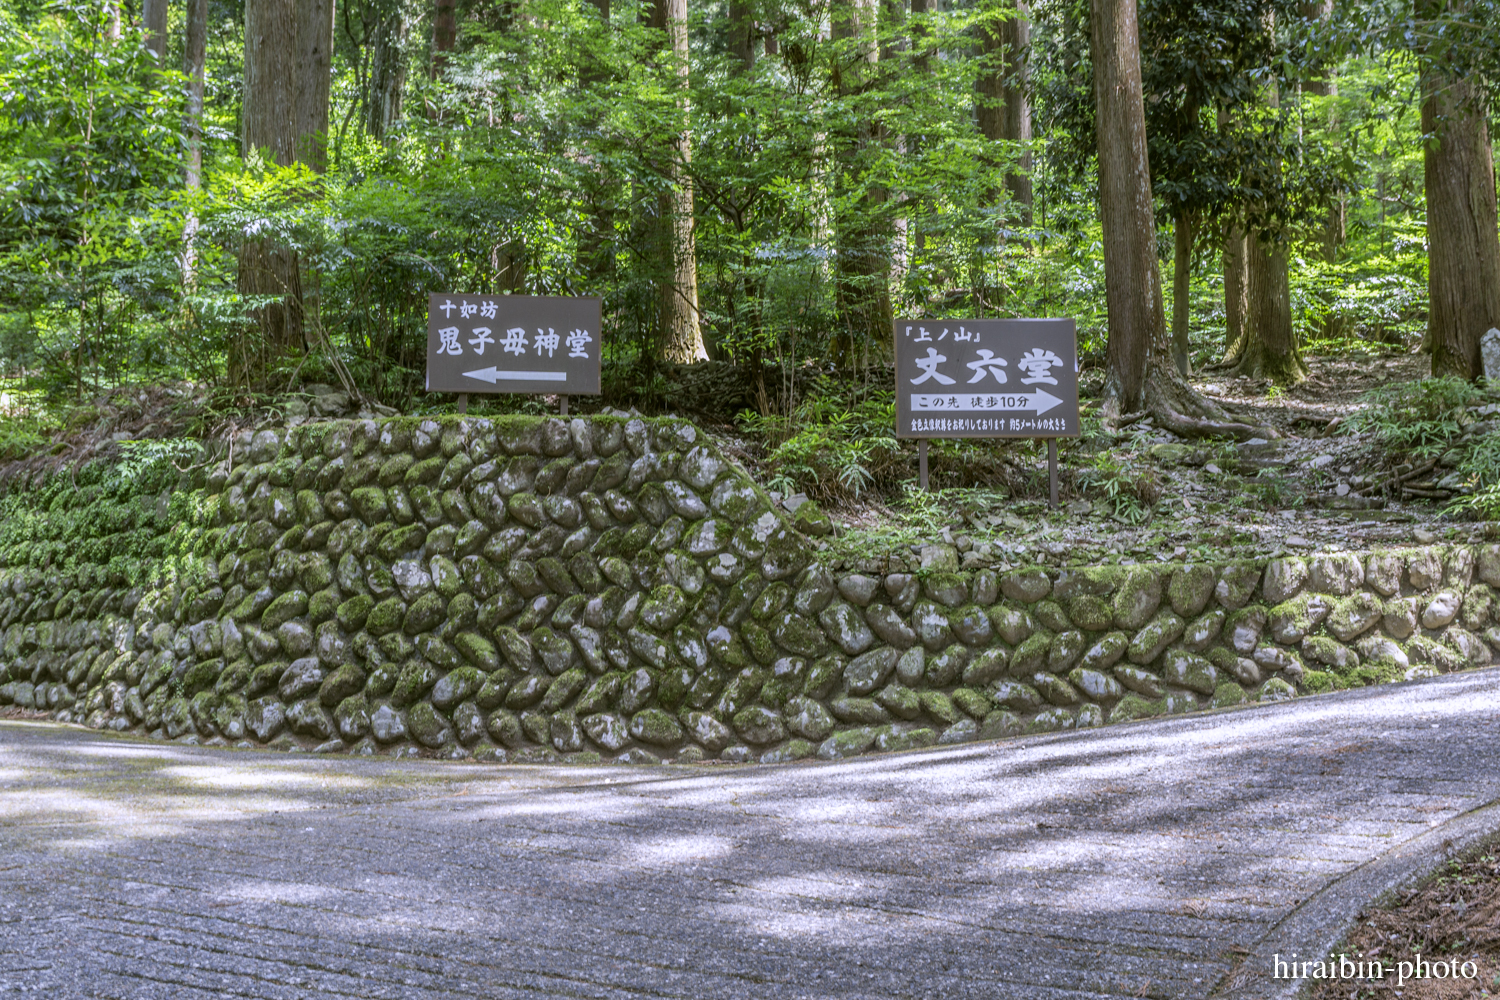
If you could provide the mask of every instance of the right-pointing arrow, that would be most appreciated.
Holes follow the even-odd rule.
[[[465,377],[477,379],[493,384],[499,381],[566,381],[568,372],[500,370],[492,366],[488,368],[462,372]]]
[[[1055,407],[1064,404],[1064,400],[1042,389],[1027,393],[995,393],[911,394],[911,407],[912,411],[934,412],[1033,412],[1039,415]]]

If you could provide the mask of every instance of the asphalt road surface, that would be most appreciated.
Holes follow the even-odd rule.
[[[535,767],[317,756],[152,743],[42,723],[0,722],[0,996],[159,998],[1003,998],[1279,996],[1297,985],[1271,979],[1274,954],[1326,952],[1363,902],[1500,825],[1500,669],[1209,715],[832,763],[744,767]]]

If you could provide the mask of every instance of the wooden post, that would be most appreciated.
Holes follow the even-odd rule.
[[[1055,438],[1048,438],[1049,494],[1050,500],[1049,507],[1055,511],[1059,505],[1058,458],[1057,442]]]
[[[560,416],[569,416],[569,398],[565,393],[559,397],[560,401]]]
[[[919,487],[925,492],[929,487],[928,462],[928,440],[924,438],[919,440],[918,448],[919,466]]]
[[[466,414],[468,409],[468,393],[460,393],[458,397],[458,412],[461,414]]]

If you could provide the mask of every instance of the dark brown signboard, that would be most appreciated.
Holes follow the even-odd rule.
[[[517,393],[573,395],[600,394],[601,300],[597,298],[433,293],[430,297],[427,357],[427,390],[461,393]]]
[[[1072,437],[1080,435],[1075,321],[1068,319],[983,319],[899,320],[895,322],[897,438],[1027,437]]]

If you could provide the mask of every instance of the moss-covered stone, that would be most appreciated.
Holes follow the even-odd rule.
[[[797,696],[788,700],[783,710],[785,723],[789,731],[808,740],[819,741],[825,739],[835,726],[834,718],[821,703],[809,697]]]
[[[948,695],[938,691],[921,691],[917,695],[921,709],[930,717],[937,722],[945,726],[949,726],[963,719],[963,714]]]
[[[425,696],[438,679],[439,673],[433,666],[422,660],[413,660],[401,667],[391,693],[392,703],[398,708],[409,706]]]
[[[1032,634],[1016,648],[1010,658],[1010,672],[1016,676],[1028,676],[1045,667],[1054,636],[1044,631]]]
[[[640,742],[654,746],[673,747],[682,742],[683,734],[681,726],[671,715],[661,709],[647,708],[634,714],[631,719],[629,729],[630,735]]]
[[[332,708],[347,698],[361,693],[365,688],[367,681],[365,673],[357,664],[349,663],[339,667],[325,678],[319,688],[319,701],[324,707]]]
[[[1219,682],[1217,670],[1208,660],[1183,650],[1170,650],[1162,659],[1162,676],[1167,683],[1206,695],[1212,695]]]
[[[406,635],[415,636],[431,630],[443,621],[446,616],[446,602],[441,595],[434,592],[428,592],[420,597],[407,608],[402,621],[402,628]]]
[[[1113,622],[1113,612],[1109,603],[1100,597],[1089,594],[1082,594],[1072,598],[1068,605],[1068,614],[1072,621],[1080,628],[1091,631],[1103,631],[1109,629]]]
[[[1135,631],[1145,625],[1155,614],[1161,604],[1162,594],[1161,578],[1157,572],[1146,567],[1130,567],[1123,575],[1111,601],[1115,627]]]
[[[1061,632],[1073,629],[1073,624],[1057,602],[1049,600],[1042,600],[1034,605],[1031,609],[1031,614],[1044,629],[1054,632]]]
[[[273,630],[285,622],[303,615],[307,612],[308,594],[299,590],[291,590],[278,597],[270,603],[261,617],[260,626],[267,630]]]
[[[1042,706],[1044,700],[1035,688],[1023,682],[1012,680],[1003,680],[994,685],[992,692],[993,702],[1022,713],[1033,712]]]
[[[1127,694],[1109,712],[1108,721],[1113,724],[1147,718],[1152,718],[1166,714],[1167,708],[1163,700],[1146,698],[1135,694]]]
[[[1122,696],[1123,692],[1120,684],[1117,680],[1098,671],[1080,667],[1072,670],[1068,675],[1068,681],[1088,699],[1097,702],[1106,702],[1115,700]]]

